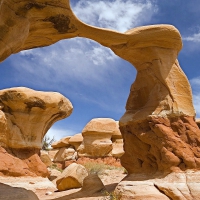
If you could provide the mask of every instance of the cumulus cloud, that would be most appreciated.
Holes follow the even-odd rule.
[[[116,30],[123,32],[125,31],[149,20],[152,16],[157,10],[157,8],[156,4],[152,1],[124,0],[103,1],[91,0],[80,0],[78,3],[73,6],[73,9],[76,15],[83,21],[91,25],[108,28]]]
[[[196,42],[200,42],[200,33],[196,33],[196,34],[191,35],[193,36],[184,37],[183,40],[187,41]]]

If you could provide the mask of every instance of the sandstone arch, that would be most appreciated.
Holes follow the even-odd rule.
[[[115,31],[93,27],[83,23],[75,17],[71,9],[68,1],[63,0],[59,1],[46,1],[42,0],[34,1],[23,1],[15,0],[14,5],[12,0],[0,0],[0,27],[1,31],[0,40],[0,48],[1,62],[11,54],[26,49],[50,45],[60,40],[75,37],[84,37],[92,39],[107,47],[111,48],[117,55],[133,64],[136,68],[138,72],[136,79],[132,86],[126,107],[126,112],[120,121],[120,128],[122,132],[125,143],[125,153],[122,159],[122,163],[129,173],[146,173],[167,172],[175,170],[195,169],[200,167],[199,140],[200,133],[198,127],[194,121],[195,113],[192,102],[192,96],[190,86],[186,76],[180,67],[177,60],[177,56],[182,47],[181,37],[177,29],[170,25],[158,25],[135,28],[124,33],[119,33]]]

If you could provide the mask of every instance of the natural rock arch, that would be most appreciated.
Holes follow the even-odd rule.
[[[2,61],[12,54],[22,50],[50,45],[60,40],[75,37],[84,37],[92,39],[107,47],[111,48],[117,55],[133,64],[136,68],[138,72],[136,79],[132,86],[126,107],[126,112],[120,121],[120,127],[124,140],[125,153],[121,160],[123,166],[127,169],[129,173],[144,173],[169,172],[175,170],[195,169],[200,167],[200,151],[199,147],[200,143],[200,132],[194,120],[195,114],[192,102],[192,96],[190,86],[186,76],[181,69],[176,58],[182,47],[181,37],[177,29],[170,25],[158,25],[135,28],[124,33],[119,33],[115,31],[90,26],[77,19],[70,7],[69,0],[53,1],[46,1],[42,0],[34,1],[22,1],[16,0],[14,4],[10,1],[6,0],[0,0],[0,27],[1,31],[0,40],[0,60]]]

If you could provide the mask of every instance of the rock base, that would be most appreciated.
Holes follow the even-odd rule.
[[[164,177],[155,178],[146,176],[142,174],[134,174],[126,176],[123,181],[119,183],[115,190],[116,193],[121,195],[123,200],[133,199],[138,200],[156,200],[160,199],[165,200],[200,200],[200,171],[187,171],[185,172],[174,172]]]
[[[2,147],[0,147],[0,161],[1,159],[0,166],[0,176],[11,176],[15,177],[26,176],[30,176],[34,177],[36,176],[47,177],[49,174],[46,166],[41,160],[39,157],[38,152],[39,154],[39,149],[5,149]]]

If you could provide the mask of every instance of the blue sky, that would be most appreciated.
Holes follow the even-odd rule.
[[[43,91],[57,91],[64,95],[72,102],[74,109],[72,115],[65,119],[55,123],[48,133],[48,135],[53,136],[57,139],[69,135],[73,135],[82,131],[84,127],[92,118],[107,117],[119,120],[125,111],[125,106],[131,85],[135,79],[136,71],[129,63],[116,56],[113,52],[93,41],[82,38],[76,38],[68,40],[63,40],[51,46],[27,51],[23,51],[10,57],[0,64],[0,89],[22,86]],[[103,0],[71,0],[72,9],[79,19],[87,23],[95,26],[108,28],[124,32],[134,27],[145,25],[158,24],[171,24],[178,28],[182,36],[184,46],[178,57],[181,66],[190,81],[193,91],[193,98],[197,116],[200,117],[200,72],[199,68],[200,62],[200,0]]]

